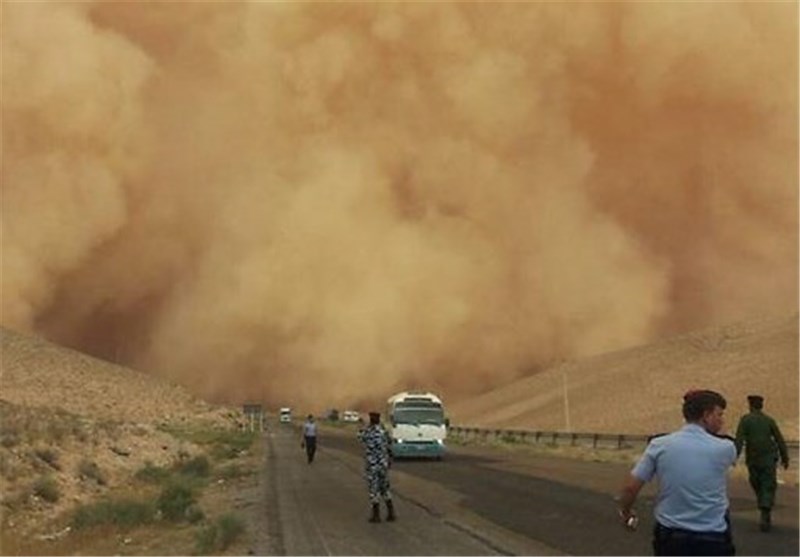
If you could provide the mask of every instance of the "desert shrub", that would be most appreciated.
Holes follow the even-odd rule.
[[[255,439],[255,432],[243,431],[220,430],[215,437],[211,451],[212,456],[217,460],[221,460],[237,458],[240,454],[250,448]]]
[[[177,472],[185,476],[200,478],[208,477],[210,472],[211,467],[208,458],[203,455],[199,455],[190,459],[179,462],[176,467]]]
[[[521,441],[519,437],[511,433],[504,433],[500,436],[499,440],[501,443],[514,444],[520,443]]]
[[[223,429],[208,427],[186,427],[163,426],[159,428],[177,438],[207,447],[212,457],[218,460],[229,459],[238,457],[242,451],[248,450],[253,443],[257,436],[257,432]]]
[[[51,448],[39,448],[34,450],[34,453],[37,458],[46,463],[51,467],[56,470],[61,470],[61,467],[59,463],[59,453]]]
[[[134,474],[134,477],[138,480],[148,483],[156,484],[160,484],[166,481],[170,476],[170,471],[163,467],[155,466],[151,461],[146,461],[145,465]]]
[[[8,453],[0,452],[0,476],[12,482],[25,475],[25,468],[20,464]]]
[[[238,464],[234,463],[220,469],[216,476],[222,479],[229,480],[247,476],[255,472],[250,468],[244,467]]]
[[[200,529],[196,535],[195,553],[201,555],[209,554],[218,551],[225,551],[245,530],[245,526],[243,520],[238,516],[232,513],[228,513],[219,517],[215,522]]]
[[[205,514],[200,507],[196,505],[192,505],[187,509],[186,514],[186,518],[189,523],[194,524],[198,523],[205,518]]]
[[[218,538],[217,542],[219,550],[225,550],[244,532],[245,528],[243,520],[238,516],[231,513],[223,514],[217,521],[218,533]]]
[[[159,496],[156,504],[158,509],[164,518],[171,521],[179,521],[186,518],[187,511],[191,505],[195,503],[195,497],[192,488],[185,482],[172,480],[163,488]]]
[[[56,502],[60,497],[60,491],[56,480],[50,476],[42,476],[35,481],[32,486],[32,491],[33,495],[37,496],[43,500],[52,503]]]
[[[0,444],[5,448],[9,449],[14,447],[20,444],[21,440],[20,432],[14,429],[10,428],[8,429],[4,428],[0,433]]]
[[[78,474],[85,478],[95,480],[100,485],[106,485],[107,481],[104,475],[96,463],[87,459],[82,459],[78,466]]]
[[[126,499],[113,499],[80,506],[74,513],[70,525],[75,529],[80,529],[100,525],[110,524],[125,528],[149,523],[154,520],[154,508],[151,502]]]
[[[217,537],[217,526],[214,524],[210,524],[199,529],[195,536],[195,542],[194,555],[209,555],[215,552]]]

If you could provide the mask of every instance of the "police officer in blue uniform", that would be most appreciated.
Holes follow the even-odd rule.
[[[307,461],[309,465],[313,462],[317,446],[317,427],[312,414],[309,414],[306,421],[303,425],[303,438],[301,442],[301,447],[305,449],[307,456]]]
[[[686,422],[679,431],[653,438],[623,485],[618,499],[620,519],[630,528],[637,523],[633,505],[639,492],[645,483],[656,477],[660,484],[654,513],[656,521],[653,537],[654,555],[735,555],[729,517],[729,501],[727,493],[727,472],[737,459],[735,444],[730,438],[718,435],[723,425],[723,416],[727,401],[718,393],[707,389],[685,393],[682,411]]]
[[[380,414],[376,412],[369,412],[370,424],[358,434],[365,450],[365,477],[367,482],[372,512],[369,522],[381,522],[380,511],[380,500],[384,501],[388,510],[387,521],[397,520],[391,494],[388,471],[391,463],[390,446],[390,441],[388,433],[380,423]]]

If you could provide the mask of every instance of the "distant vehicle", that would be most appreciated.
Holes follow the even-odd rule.
[[[339,411],[336,409],[330,409],[326,414],[326,419],[330,421],[338,421],[340,417],[339,415]]]
[[[445,441],[447,433],[447,421],[445,417],[442,400],[433,393],[425,392],[401,392],[387,399],[387,413],[389,424],[388,430],[391,437],[391,452],[394,457],[432,457],[440,460],[445,452]]]
[[[284,408],[280,408],[279,415],[279,421],[282,423],[290,423],[292,420],[291,412],[291,408],[287,407],[282,407]]]
[[[360,416],[359,412],[350,410],[345,410],[342,414],[342,421],[347,422],[360,422]]]

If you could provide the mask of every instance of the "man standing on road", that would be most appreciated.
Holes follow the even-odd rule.
[[[653,537],[654,555],[735,555],[728,513],[727,471],[736,461],[736,450],[734,442],[716,435],[722,428],[726,401],[719,393],[707,390],[689,391],[685,396],[682,410],[686,423],[680,430],[651,440],[642,456],[623,485],[618,500],[620,518],[629,529],[635,529],[637,518],[632,507],[643,484],[658,476],[659,488],[654,514],[656,521]]]
[[[749,475],[749,482],[755,493],[760,514],[760,530],[767,533],[771,528],[771,512],[777,487],[776,468],[779,455],[784,469],[789,468],[789,458],[786,443],[774,419],[763,412],[763,397],[758,395],[747,396],[750,412],[742,417],[738,425],[736,436],[737,457],[742,452],[743,446],[746,446],[745,457]]]
[[[387,432],[380,422],[380,414],[376,412],[369,412],[370,422],[366,429],[359,432],[359,439],[365,447],[365,475],[367,482],[372,512],[369,522],[380,522],[380,503],[382,498],[388,510],[387,521],[395,521],[396,517],[391,495],[388,471],[391,459],[389,447],[390,440]]]
[[[305,448],[309,465],[313,462],[316,450],[317,442],[317,427],[313,415],[309,414],[303,426],[303,439],[301,443],[301,447]]]

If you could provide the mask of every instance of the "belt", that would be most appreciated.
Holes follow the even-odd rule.
[[[657,522],[655,529],[655,534],[659,539],[688,540],[704,541],[721,543],[731,541],[731,535],[729,529],[723,532],[700,532],[677,528],[672,528],[666,527]]]

